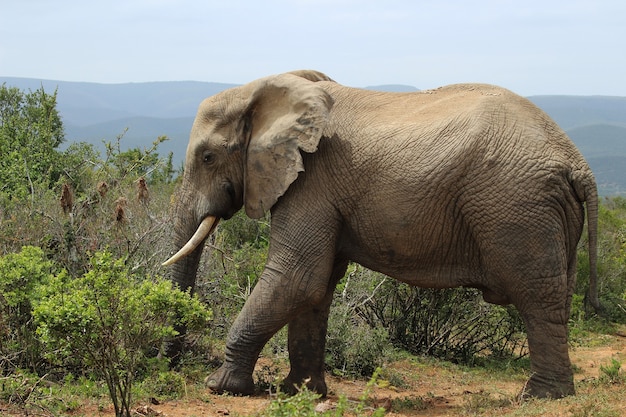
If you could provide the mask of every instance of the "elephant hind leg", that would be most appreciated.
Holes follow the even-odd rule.
[[[562,283],[562,287],[550,296],[546,296],[545,287],[542,295],[540,285],[525,299],[532,301],[516,305],[524,320],[527,332],[531,364],[531,375],[520,397],[559,398],[575,394],[573,378],[573,373],[569,356],[567,339],[568,333],[567,327],[569,315],[571,297],[566,294],[566,284]],[[556,278],[552,282],[556,285]]]

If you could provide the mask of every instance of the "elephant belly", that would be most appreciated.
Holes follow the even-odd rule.
[[[479,286],[482,281],[480,272],[466,265],[450,265],[427,263],[410,267],[402,267],[397,264],[390,264],[382,262],[377,262],[371,258],[365,257],[360,260],[358,256],[354,256],[352,260],[367,268],[384,274],[404,282],[410,285],[428,288],[450,288],[464,286]]]
[[[479,266],[477,251],[467,234],[453,231],[433,233],[425,235],[409,231],[420,229],[407,224],[394,229],[387,221],[386,226],[372,233],[377,239],[365,239],[359,235],[346,235],[340,246],[341,255],[368,268],[415,286],[434,288],[446,288],[462,286],[479,286],[485,281]],[[462,241],[454,238],[459,236],[466,236]]]

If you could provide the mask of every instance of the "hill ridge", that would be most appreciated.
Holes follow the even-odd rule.
[[[77,81],[68,81],[0,76],[0,83],[23,90],[36,90],[43,86],[47,92],[57,91],[57,107],[63,119],[68,143],[82,141],[93,143],[102,151],[102,140],[110,141],[128,129],[122,142],[123,146],[146,148],[159,136],[165,135],[171,138],[158,148],[163,155],[173,151],[175,166],[179,165],[184,157],[189,134],[199,103],[205,98],[237,85],[227,83],[195,81],[155,81],[108,84]],[[589,162],[599,184],[599,190],[602,195],[617,194],[626,195],[626,97],[599,95],[584,96],[568,95],[534,95],[527,98],[551,116],[572,139]],[[418,91],[417,87],[395,84],[369,86],[365,89],[397,92]]]

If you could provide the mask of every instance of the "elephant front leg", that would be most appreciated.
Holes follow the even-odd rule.
[[[279,328],[274,331],[268,329],[264,331],[255,328],[251,321],[254,316],[252,312],[255,308],[255,302],[251,302],[253,296],[252,294],[230,329],[226,343],[224,364],[207,378],[206,383],[211,390],[219,394],[226,393],[245,395],[250,395],[254,393],[255,388],[252,375],[258,357],[264,345]]]
[[[295,394],[304,383],[308,389],[324,396],[328,393],[325,378],[325,348],[329,314],[336,285],[346,272],[347,262],[337,261],[334,267],[329,286],[322,302],[312,308],[301,313],[289,322],[288,333],[288,346],[291,369],[282,386],[283,393]]]
[[[266,269],[250,295],[229,331],[226,342],[224,362],[221,367],[207,378],[207,385],[213,392],[247,395],[254,394],[254,385],[252,376],[257,359],[264,346],[273,335],[288,322],[290,316],[293,312],[294,304],[287,299],[284,291],[280,291],[281,285],[272,285],[271,282],[281,283],[280,278],[270,276]]]
[[[260,279],[231,328],[226,343],[224,364],[206,379],[208,387],[218,393],[226,392],[247,395],[254,393],[253,370],[259,355],[264,346],[273,335],[291,320],[304,330],[300,332],[293,332],[290,325],[290,352],[293,345],[294,355],[293,360],[296,365],[293,376],[294,383],[302,375],[315,371],[316,379],[323,381],[323,367],[324,345],[329,307],[332,300],[334,285],[330,285],[328,280],[313,281],[322,285],[310,285],[311,277],[324,276],[318,270],[307,276],[295,278],[271,262],[265,269]],[[329,267],[325,275],[329,278],[331,268]]]

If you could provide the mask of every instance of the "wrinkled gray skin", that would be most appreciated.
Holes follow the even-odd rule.
[[[567,325],[576,272],[576,249],[584,224],[584,201],[587,205],[592,276],[590,292],[592,305],[598,306],[595,273],[596,251],[597,197],[595,180],[583,157],[560,128],[529,101],[503,89],[488,85],[456,85],[415,93],[383,93],[345,87],[315,71],[300,71],[264,78],[210,97],[200,105],[187,149],[184,181],[177,199],[175,248],[183,246],[206,215],[227,219],[244,206],[249,217],[258,218],[271,209],[271,240],[266,268],[229,332],[223,365],[207,380],[214,391],[247,394],[253,393],[252,371],[263,345],[282,327],[288,324],[288,344],[291,369],[284,386],[288,389],[307,380],[307,386],[325,395],[324,354],[328,315],[334,288],[351,260],[412,285],[431,288],[474,287],[482,290],[486,302],[514,305],[520,312],[527,327],[532,373],[522,395],[555,398],[575,393],[567,343]],[[172,268],[172,278],[184,288],[193,288],[202,245]]]

